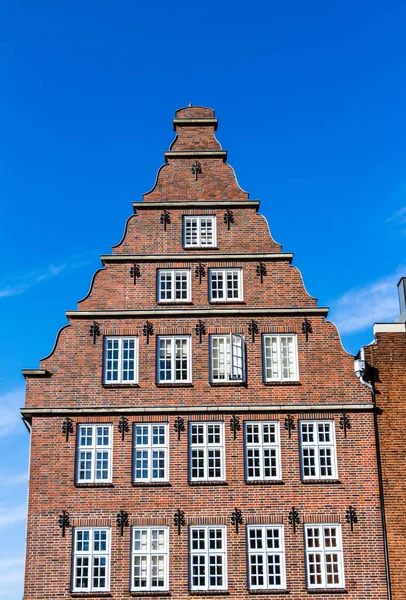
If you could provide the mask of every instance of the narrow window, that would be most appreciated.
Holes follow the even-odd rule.
[[[243,299],[242,286],[242,269],[210,269],[210,301],[215,302],[229,302],[242,301]]]
[[[190,301],[190,270],[187,269],[175,270],[164,269],[166,270],[158,270],[158,291],[157,296],[158,302],[185,302]]]
[[[246,477],[247,481],[281,480],[280,453],[279,422],[267,422],[253,421],[251,422],[245,422],[245,445],[246,467]]]
[[[138,370],[137,366],[138,360],[138,338],[134,337],[106,337],[104,341],[104,369],[103,380],[105,384],[109,384],[138,383]]]
[[[157,379],[159,383],[187,383],[191,381],[191,363],[190,340],[190,336],[184,336],[180,337],[158,337],[158,341],[157,345],[158,351]]]
[[[298,380],[297,353],[296,335],[263,335],[264,381],[279,381]]]
[[[225,526],[209,527],[190,527],[190,590],[227,590],[226,555],[226,530]]]
[[[72,592],[78,592],[109,591],[110,549],[110,528],[74,528],[74,535],[73,562]]]
[[[283,589],[285,586],[285,569],[284,550],[283,525],[274,526],[268,525],[266,526],[248,526],[247,531],[248,559],[248,579],[249,589]]]
[[[140,590],[147,591],[163,591],[168,590],[168,539],[169,533],[167,527],[133,527],[132,532],[132,562],[131,589],[134,591]]]
[[[184,219],[184,247],[212,247],[216,245],[216,221],[214,216],[195,216],[191,217],[187,216]]]
[[[189,425],[190,457],[190,481],[204,481],[225,480],[224,465],[224,424],[221,422],[191,423]]]
[[[228,335],[215,335],[210,337],[211,345],[211,382],[229,382],[236,381],[245,382],[245,349],[244,336],[239,334],[230,334]]]
[[[112,453],[112,425],[78,425],[77,465],[76,480],[79,483],[109,483],[112,479],[111,473]]]
[[[153,482],[166,481],[169,479],[168,456],[168,424],[153,423],[151,424],[141,423],[139,424],[134,424],[133,436],[134,440],[134,453],[133,466],[134,464],[133,478],[134,482]]]
[[[334,421],[300,421],[300,428],[301,452],[301,461],[302,475],[303,479],[333,479],[337,477],[336,458],[336,449],[334,427]]]
[[[305,525],[305,532],[306,559],[307,581],[307,586],[309,589],[314,588],[344,588],[343,558],[342,553],[341,530],[341,526],[337,524],[332,525]]]

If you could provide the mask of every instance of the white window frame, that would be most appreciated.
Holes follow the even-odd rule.
[[[189,566],[190,570],[189,579],[189,587],[190,591],[200,591],[223,590],[227,590],[227,535],[226,526],[191,526],[189,529],[189,553],[190,559]],[[222,567],[222,585],[210,584],[210,576],[209,571],[211,566],[211,559],[215,559],[221,557]],[[193,583],[194,571],[194,558],[200,559],[201,563],[198,567],[203,565],[204,573],[202,576],[205,580],[203,585]],[[221,532],[221,540],[222,548],[209,549],[209,543],[211,531]],[[204,548],[193,549],[193,534],[196,530],[204,534],[199,539],[203,541]]]
[[[189,215],[183,217],[183,242],[184,248],[196,248],[215,247],[217,242],[216,237],[216,217],[213,215],[202,215],[198,216],[194,215]],[[211,220],[212,224],[212,243],[209,244],[204,242],[202,234],[202,225],[205,219]],[[196,243],[191,242],[187,243],[187,223],[192,221],[195,220],[197,224],[196,229]]]
[[[285,564],[284,534],[284,529],[283,525],[249,525],[247,528],[247,560],[248,588],[251,590],[280,590],[285,589],[286,585]],[[272,566],[276,567],[277,560],[279,560],[280,574],[280,583],[273,585],[269,583],[269,577],[273,575],[277,577],[272,571]],[[263,577],[263,584],[253,583],[252,567],[255,566],[255,561],[257,561],[257,565],[259,572],[256,576]],[[277,536],[279,544],[278,548],[273,547],[269,548],[266,547],[268,538],[268,530],[272,530],[271,542],[271,546],[274,544]],[[251,548],[252,541],[254,538],[257,544],[259,539],[261,546],[258,548]],[[260,537],[251,538],[251,532],[257,531],[261,533]],[[268,564],[268,558],[272,560],[272,556],[274,565]],[[261,559],[263,565],[259,564]],[[279,533],[275,537],[275,532]],[[260,572],[262,566],[262,573]]]
[[[209,270],[209,296],[210,302],[225,302],[229,303],[243,301],[243,287],[242,268],[235,268],[219,269],[215,268]],[[233,276],[237,273],[237,290],[238,292],[237,297],[228,297],[228,279],[229,275]],[[222,289],[223,297],[219,297],[215,298],[213,292],[213,275],[215,275],[222,278]],[[217,288],[216,292],[218,297],[219,290]]]
[[[148,423],[133,423],[133,482],[138,483],[156,483],[169,481],[169,456],[168,423],[162,423],[158,422]],[[154,453],[162,453],[164,463],[164,477],[154,477],[154,460],[161,461],[162,457],[158,456],[154,456]],[[137,429],[142,428],[147,434],[148,440],[146,444],[142,443],[137,445]],[[164,442],[153,444],[154,435],[161,435],[153,431],[157,428],[164,428]],[[141,471],[147,471],[146,475],[137,476],[137,460],[146,461],[146,470],[141,466]],[[137,458],[137,452],[143,453],[142,457]],[[157,470],[161,470],[158,466]]]
[[[104,350],[103,373],[103,383],[108,385],[123,384],[134,384],[138,383],[138,337],[132,336],[106,336],[104,339]],[[126,378],[126,371],[132,370],[134,374],[132,379]],[[129,369],[127,365],[127,361],[133,361],[133,369]],[[133,358],[128,358],[126,352],[133,350]],[[109,378],[109,374],[117,373],[117,379]],[[129,349],[124,346],[132,342],[134,347]],[[116,357],[112,357],[111,353],[116,351]],[[117,347],[109,348],[109,344],[113,344]],[[111,363],[115,363],[113,366]]]
[[[263,348],[263,377],[265,382],[280,381],[299,381],[297,342],[297,334],[263,334],[262,338]],[[284,356],[284,348],[283,346],[284,340],[292,340],[292,348],[293,356],[289,362],[289,345],[287,351],[288,354]],[[276,356],[273,356],[272,345],[272,339],[276,339]],[[278,371],[275,377],[272,372],[273,366]],[[285,375],[284,371],[289,371]]]
[[[337,479],[337,458],[335,432],[334,420],[304,420],[300,422],[300,440],[301,462],[301,475],[303,480],[308,480]],[[329,424],[329,441],[321,439],[326,436],[326,430],[319,432],[319,426],[324,428]],[[325,459],[330,452],[331,464],[327,465]],[[314,474],[305,473],[306,470],[314,467]],[[329,467],[331,468],[331,473],[326,474],[322,471]],[[314,465],[309,465],[308,461],[311,457],[314,458]],[[309,433],[309,426],[313,426],[313,434]],[[309,441],[311,434],[313,439]]]
[[[280,425],[279,421],[245,421],[244,425],[245,429],[245,471],[246,481],[261,481],[274,480],[278,481],[282,479],[281,470],[280,431]],[[275,470],[275,475],[265,475],[266,469]],[[248,471],[251,469],[260,471],[258,475],[250,475]],[[257,433],[249,430],[255,426],[259,427]],[[269,437],[273,435],[276,441],[269,441]],[[250,439],[254,437],[254,440]]]
[[[169,587],[169,528],[166,526],[154,526],[140,527],[132,527],[131,544],[131,591],[140,591],[163,592],[168,591]],[[162,557],[164,565],[163,568],[163,578],[164,582],[163,586],[153,585],[153,571],[154,567],[153,562],[154,557]],[[137,586],[134,581],[135,577],[136,561],[136,557],[144,558],[145,562],[144,565],[146,582],[145,586],[141,585]],[[153,540],[154,532],[163,532],[164,536],[164,549],[153,550]],[[136,550],[136,532],[146,532],[146,547]],[[141,575],[143,567],[141,565]]]
[[[220,421],[200,422],[189,421],[189,479],[191,482],[196,481],[225,481],[225,459],[224,436],[224,422]],[[221,470],[219,475],[210,475],[210,470]],[[210,436],[219,436],[219,442],[210,440]],[[203,439],[201,441],[193,442],[194,435]],[[203,470],[202,475],[192,473],[196,469],[199,471]],[[220,467],[216,464],[219,459]],[[213,430],[218,427],[218,432]],[[203,466],[198,465],[203,461]]]
[[[157,301],[161,303],[176,303],[191,302],[191,274],[190,269],[158,269],[157,276]],[[186,275],[186,298],[176,298],[176,280],[179,274],[183,276]],[[171,283],[170,298],[162,298],[161,282],[163,274],[164,275],[169,278]]]
[[[185,383],[191,383],[192,379],[191,340],[191,336],[157,336],[157,371],[156,375],[158,383],[168,384]],[[187,378],[185,379],[176,379],[176,344],[178,340],[186,341]],[[160,361],[161,341],[171,341],[170,348],[170,371],[170,379],[160,379]]]
[[[328,524],[309,524],[304,526],[306,569],[307,589],[339,589],[345,587],[343,557],[341,530],[341,525],[336,523]],[[334,582],[328,581],[329,574],[328,571],[331,571],[332,559],[333,554],[337,554],[337,559],[334,563],[336,567],[336,572],[339,580],[338,583]],[[311,574],[312,567],[315,563],[315,555],[319,555],[317,564],[321,581],[311,582],[312,572]],[[336,529],[336,546],[326,544],[331,536],[331,529]],[[318,530],[319,546],[312,546],[311,540],[315,538],[315,530]],[[313,574],[316,578],[317,573]]]
[[[110,562],[111,558],[110,541],[110,528],[102,527],[78,527],[74,529],[73,551],[72,570],[72,592],[104,592],[110,590]],[[84,587],[77,586],[76,570],[79,565],[77,563],[87,557],[88,561],[87,571],[88,569],[88,585]],[[105,586],[94,586],[94,575],[98,567],[95,562],[101,558],[104,558],[106,563],[105,566]],[[105,546],[105,550],[95,550],[95,545],[97,541],[95,538],[97,533],[102,532],[106,534]],[[89,532],[88,550],[78,550],[78,544],[87,542],[82,540],[78,540],[79,533]]]
[[[87,424],[79,424],[77,430],[76,476],[76,483],[111,483],[112,479],[112,456],[113,432],[111,424],[97,424],[89,423]],[[98,444],[98,429],[108,430],[108,444]],[[97,477],[98,470],[105,471],[105,468],[99,468],[98,460],[107,460],[107,477]],[[90,478],[81,476],[82,471],[90,471]],[[102,453],[107,455],[107,457],[98,458],[98,453]],[[91,430],[91,439],[87,436]],[[82,439],[86,439],[86,443],[82,444]],[[104,439],[105,431],[101,434]],[[88,439],[92,443],[87,443]]]
[[[210,335],[210,381],[213,383],[232,383],[236,382],[242,383],[246,382],[245,360],[245,340],[243,334],[237,334],[232,333],[221,335]],[[217,350],[219,354],[218,359],[213,358],[216,343],[222,341],[224,350],[221,354],[219,349]],[[215,365],[216,360],[218,360],[218,366],[217,370],[224,373],[224,377],[214,377]],[[241,373],[241,377],[237,376]]]

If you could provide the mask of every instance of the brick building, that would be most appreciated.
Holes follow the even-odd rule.
[[[89,294],[67,315],[70,323],[59,332],[53,352],[40,362],[40,369],[26,370],[27,392],[23,417],[31,431],[31,453],[25,600],[82,597],[172,597],[177,600],[203,594],[211,599],[223,594],[243,600],[252,596],[303,599],[314,593],[326,600],[344,592],[349,599],[387,599],[373,409],[370,393],[353,375],[353,358],[344,352],[335,326],[326,321],[327,310],[306,293],[299,271],[291,265],[292,256],[271,239],[266,220],[257,212],[260,204],[240,188],[215,135],[217,121],[212,110],[198,106],[179,109],[173,122],[176,135],[152,190],[135,203],[121,242],[102,258],[103,268],[95,274]]]
[[[366,361],[365,379],[373,386],[372,391],[377,407],[377,427],[379,431],[380,460],[387,538],[388,559],[393,600],[404,600],[406,596],[405,584],[406,562],[405,548],[406,544],[406,535],[404,501],[406,494],[406,480],[404,475],[406,460],[406,278],[401,278],[398,285],[401,314],[396,323],[378,323],[374,325],[374,338],[373,343],[361,349],[361,358]]]

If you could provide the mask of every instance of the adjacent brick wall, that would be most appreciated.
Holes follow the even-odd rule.
[[[406,533],[404,503],[406,496],[406,480],[405,475],[406,453],[406,333],[396,333],[387,332],[375,334],[375,344],[364,347],[364,355],[366,360],[375,370],[375,385],[377,392],[376,399],[379,410],[378,418],[385,503],[386,523],[388,539],[388,546],[393,600],[402,600],[406,597],[405,586],[406,558],[405,552],[406,542]]]

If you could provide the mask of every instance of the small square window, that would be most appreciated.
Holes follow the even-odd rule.
[[[190,269],[184,269],[174,270],[170,269],[160,269],[158,272],[157,297],[158,302],[188,302],[191,298],[190,287]]]
[[[235,302],[243,300],[242,285],[242,269],[210,269],[209,275],[210,275],[209,283],[210,287],[210,302]]]
[[[216,220],[215,216],[184,216],[184,248],[195,247],[214,247],[216,244]]]

